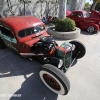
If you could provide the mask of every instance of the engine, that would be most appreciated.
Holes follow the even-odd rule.
[[[57,44],[52,36],[44,36],[46,37],[41,37],[39,41],[40,42],[37,42],[34,46],[32,50],[32,52],[37,53],[49,54],[50,51],[54,49],[55,49],[58,44]]]

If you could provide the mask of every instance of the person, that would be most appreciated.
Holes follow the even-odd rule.
[[[42,20],[46,25],[47,21],[45,17],[43,17]]]

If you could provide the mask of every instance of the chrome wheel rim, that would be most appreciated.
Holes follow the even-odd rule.
[[[87,30],[89,33],[93,33],[95,29],[93,26],[89,26],[87,29]]]

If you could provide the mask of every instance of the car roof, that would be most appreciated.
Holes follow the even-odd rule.
[[[75,12],[88,12],[84,10],[74,10],[76,11],[72,11]]]
[[[33,16],[11,16],[13,17],[0,18],[0,22],[1,26],[2,24],[6,27],[7,26],[8,27],[16,33],[21,30],[24,29],[38,25],[45,24],[41,21],[42,20]]]

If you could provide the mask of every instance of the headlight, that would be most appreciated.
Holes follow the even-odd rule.
[[[60,59],[59,61],[58,68],[61,68],[63,64],[63,60]]]

